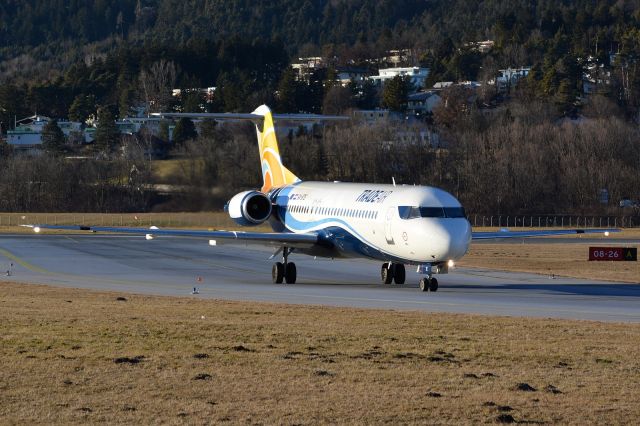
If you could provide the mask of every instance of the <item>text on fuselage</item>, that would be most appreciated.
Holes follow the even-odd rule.
[[[366,190],[356,198],[356,202],[378,203],[382,203],[393,191],[376,190]]]
[[[306,199],[308,195],[309,194],[303,194],[297,193],[299,194],[291,194],[289,198],[290,201],[302,201]]]

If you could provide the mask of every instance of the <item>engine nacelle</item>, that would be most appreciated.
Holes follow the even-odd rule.
[[[244,226],[253,226],[258,225],[264,222],[270,217],[272,210],[272,206],[271,201],[268,196],[258,191],[246,191],[237,194],[228,202],[227,209],[229,216],[237,223]]]

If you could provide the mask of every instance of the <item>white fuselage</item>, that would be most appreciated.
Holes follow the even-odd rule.
[[[337,249],[341,257],[365,257],[411,264],[438,263],[459,259],[467,252],[471,239],[471,227],[458,200],[450,194],[440,189],[422,186],[344,183],[340,182],[302,182],[281,187],[272,193],[277,206],[278,222],[291,232],[300,233],[317,232]]]

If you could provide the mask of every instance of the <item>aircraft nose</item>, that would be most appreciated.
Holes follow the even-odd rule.
[[[471,239],[471,227],[468,221],[462,217],[458,219],[446,219],[440,220],[435,224],[431,230],[431,241],[433,241],[431,252],[427,254],[435,261],[442,261],[455,260],[464,256],[468,249]]]

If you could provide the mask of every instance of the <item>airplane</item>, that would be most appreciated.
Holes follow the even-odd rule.
[[[436,292],[439,285],[434,274],[446,274],[467,252],[472,240],[535,237],[556,235],[618,232],[616,229],[576,229],[484,232],[474,232],[461,204],[453,195],[441,189],[427,186],[363,183],[303,181],[283,165],[279,151],[273,119],[292,121],[339,120],[347,117],[306,114],[273,114],[265,104],[249,114],[215,114],[161,113],[157,115],[173,118],[183,117],[225,120],[252,120],[256,125],[263,183],[260,189],[242,191],[231,198],[225,207],[226,212],[237,224],[250,227],[269,222],[274,232],[214,231],[148,228],[43,225],[26,225],[39,232],[43,229],[84,230],[98,232],[139,234],[153,240],[156,236],[177,236],[209,238],[209,245],[216,246],[220,242],[235,242],[273,246],[277,248],[272,258],[281,254],[282,260],[274,263],[271,270],[273,283],[295,283],[297,279],[297,267],[290,259],[292,253],[334,259],[365,258],[381,261],[380,276],[384,284],[404,284],[406,279],[406,265],[416,266],[418,273],[425,276],[419,281],[419,290]]]

